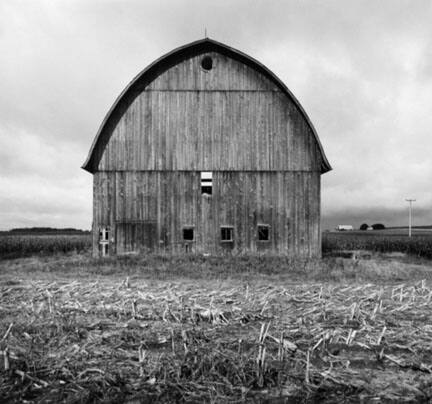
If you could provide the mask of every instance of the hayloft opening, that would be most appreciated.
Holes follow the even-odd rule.
[[[212,180],[212,172],[201,172],[201,193],[203,194],[212,195],[212,189],[213,185]]]
[[[213,61],[211,57],[207,56],[201,60],[201,66],[204,70],[208,71],[212,69],[213,65]]]
[[[184,227],[183,230],[183,240],[186,241],[193,241],[194,239],[194,228],[192,227]]]
[[[269,241],[270,239],[269,225],[258,225],[258,240],[261,241]]]
[[[233,227],[227,226],[222,226],[221,229],[221,241],[225,242],[229,242],[233,241]]]

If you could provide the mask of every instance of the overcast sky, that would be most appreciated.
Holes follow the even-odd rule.
[[[240,50],[259,60],[282,79],[302,104],[315,126],[333,170],[322,176],[322,213],[323,229],[341,224],[382,223],[389,225],[407,224],[407,197],[415,198],[415,224],[432,224],[432,2],[419,0],[325,1],[222,1],[129,1],[87,0],[77,1],[1,0],[0,5],[0,229],[27,226],[41,226],[90,228],[92,217],[92,175],[80,169],[103,117],[119,94],[133,77],[155,59],[179,46],[204,37],[205,26],[209,37]]]

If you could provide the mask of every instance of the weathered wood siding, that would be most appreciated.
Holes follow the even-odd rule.
[[[236,52],[226,50],[220,53],[215,51],[185,56],[166,65],[161,62],[151,71],[151,80],[144,73],[117,102],[103,125],[99,140],[95,142],[85,168],[94,174],[94,255],[98,253],[100,228],[110,227],[110,254],[149,250],[192,251],[205,253],[236,252],[267,252],[304,257],[320,256],[320,174],[330,169],[315,133],[300,106],[276,79],[262,68],[254,68],[253,62],[243,63],[245,57],[228,57]],[[201,195],[200,171],[213,171],[213,196]],[[233,226],[234,242],[221,242],[221,226]],[[270,241],[258,241],[258,224],[269,225]],[[213,68],[207,72],[200,66],[203,56],[212,56]],[[183,228],[193,226],[194,242],[183,241]]]
[[[99,171],[156,170],[238,170],[279,171],[284,170],[317,171],[321,170],[321,154],[313,132],[294,102],[266,77],[250,67],[224,55],[212,52],[213,68],[207,72],[200,65],[203,55],[195,56],[180,63],[164,72],[145,88],[118,119],[103,150],[95,151],[101,157],[98,167]]]
[[[213,172],[213,194],[209,196],[201,194],[200,172],[188,171],[126,171],[120,172],[99,172],[94,175],[94,228],[109,227],[115,239],[111,246],[111,253],[120,253],[150,249],[177,251],[185,251],[187,244],[194,252],[216,253],[228,250],[236,252],[256,252],[265,251],[303,257],[320,256],[320,172],[299,171],[257,172],[219,171]],[[220,226],[232,226],[234,230],[234,243],[221,242]],[[270,224],[270,241],[258,241],[257,224]],[[193,243],[183,241],[183,227],[194,226],[195,239]],[[97,252],[97,237],[94,246]]]

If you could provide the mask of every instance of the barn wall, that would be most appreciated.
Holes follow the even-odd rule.
[[[295,172],[213,172],[213,195],[209,196],[201,194],[200,172],[186,171],[172,172],[150,171],[122,172],[99,172],[94,175],[94,230],[97,235],[99,227],[110,227],[114,242],[110,245],[111,253],[122,253],[131,251],[154,250],[185,251],[187,243],[191,251],[207,253],[236,252],[268,252],[307,257],[320,255],[320,172],[299,171]],[[220,243],[220,226],[234,226],[234,243]],[[270,242],[257,241],[257,224],[270,224]],[[195,230],[195,242],[184,243],[182,230],[184,226],[193,226]],[[94,246],[97,255],[97,236]]]
[[[218,53],[213,52],[214,68],[207,72],[200,67],[202,55],[190,58],[167,70],[146,87],[117,119],[104,149],[94,151],[101,156],[97,170],[240,170],[300,170],[319,171],[321,167],[321,154],[316,140],[309,125],[293,101],[265,76],[248,66]]]

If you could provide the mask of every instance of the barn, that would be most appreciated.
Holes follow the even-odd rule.
[[[231,253],[265,253],[298,257],[319,257],[321,253],[320,212],[320,176],[331,169],[313,125],[301,105],[285,85],[266,67],[251,57],[222,43],[206,38],[178,48],[161,57],[136,76],[116,100],[101,125],[82,168],[93,174],[93,256],[154,252],[218,254]]]

